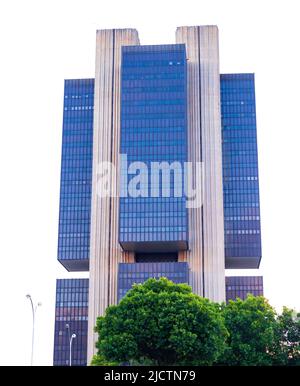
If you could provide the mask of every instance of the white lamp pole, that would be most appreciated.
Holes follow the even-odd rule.
[[[27,298],[31,301],[30,302],[32,310],[32,321],[33,319],[32,328],[32,339],[31,356],[31,366],[33,366],[34,350],[34,341],[35,323],[35,314],[37,310],[38,307],[42,305],[39,301],[36,306],[34,306],[32,298],[30,294],[27,294],[26,297]]]
[[[69,344],[69,366],[72,366],[72,345],[73,339],[77,338],[76,337],[76,335],[77,334],[73,333],[70,338],[70,328],[69,324],[66,324],[66,329],[68,330]]]

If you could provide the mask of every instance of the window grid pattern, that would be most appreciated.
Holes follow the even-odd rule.
[[[65,80],[64,99],[63,128],[61,170],[60,199],[59,225],[58,246],[58,259],[66,266],[66,260],[76,260],[84,260],[88,261],[89,255],[90,221],[91,191],[92,169],[93,133],[93,114],[94,92],[94,79],[81,79],[77,80]]]
[[[118,270],[118,302],[126,295],[127,291],[131,289],[133,284],[137,284],[145,282],[148,278],[156,278],[165,277],[177,284],[182,283],[188,283],[188,276],[189,272],[188,267],[188,263],[182,262],[153,262],[149,263],[133,263],[129,264],[125,263],[119,263]]]
[[[234,276],[225,277],[226,281],[226,301],[233,300],[239,298],[243,300],[248,296],[246,295],[251,294],[255,296],[263,296],[263,276],[238,276],[234,277]]]
[[[69,366],[69,335],[65,324],[69,324],[70,328],[70,334],[75,333],[76,337],[72,343],[72,365],[76,366],[86,366],[87,362],[87,345],[88,313],[88,303],[89,279],[58,279],[56,285],[56,297],[55,320],[54,353],[54,366]]]
[[[259,190],[258,167],[256,121],[254,74],[223,74],[221,78],[221,100],[222,134],[223,172],[224,211],[225,257],[256,257],[259,263],[261,255],[261,239]]]
[[[155,46],[128,46],[122,48],[121,115],[121,154],[127,154],[128,164],[135,161],[144,162],[150,171],[151,162],[179,162],[181,168],[187,159],[187,126],[186,71],[186,57],[184,45],[159,45]],[[120,197],[120,227],[119,238],[121,243],[132,242],[142,242],[187,241],[188,223],[184,197],[175,197],[173,189],[177,187],[178,181],[183,182],[183,178],[171,171],[170,197],[164,197],[165,187],[161,185],[162,177],[160,172],[160,180],[159,197],[150,197],[151,183],[150,172],[148,176],[148,197]],[[132,179],[133,175],[128,175],[127,182]]]

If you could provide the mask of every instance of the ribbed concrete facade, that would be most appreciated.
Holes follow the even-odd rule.
[[[178,261],[187,261],[190,269],[190,276],[189,280],[194,292],[215,301],[225,301],[224,238],[221,139],[218,33],[217,27],[207,27],[179,27],[176,33],[176,42],[186,44],[188,63],[188,157],[191,162],[203,162],[204,169],[202,207],[189,210],[189,251],[179,251]],[[118,201],[118,175],[112,177],[112,187],[116,197],[101,198],[97,193],[99,173],[98,164],[108,160],[118,167],[119,162],[118,158],[120,143],[120,93],[121,45],[139,45],[137,30],[127,29],[125,30],[97,30],[95,87],[94,95],[93,181],[92,190],[90,257],[88,364],[95,353],[96,336],[93,331],[97,317],[104,314],[106,307],[117,302],[117,269],[120,262],[134,262],[134,252],[123,252],[118,242],[118,220],[119,216]]]
[[[65,84],[61,179],[58,260],[70,271],[90,270],[87,325],[77,333],[83,337],[80,347],[89,364],[96,351],[95,344],[98,338],[94,331],[97,317],[105,314],[106,308],[122,298],[134,282],[142,282],[149,277],[166,277],[178,283],[188,282],[196,294],[217,302],[225,301],[225,267],[238,268],[258,267],[261,256],[261,243],[254,84],[254,74],[222,74],[220,83],[218,27],[214,26],[177,27],[176,44],[140,46],[138,32],[134,29],[98,30],[96,36],[96,56],[95,79],[67,80]],[[193,205],[189,191],[185,197],[163,196],[164,186],[158,196],[148,194],[160,183],[148,178],[149,189],[147,195],[130,195],[131,175],[142,170],[137,167],[135,172],[128,170],[134,161],[148,165],[154,162],[180,162],[185,166],[186,159],[192,163],[193,189],[202,187],[196,190],[197,203]],[[122,172],[127,169],[128,194],[119,198],[120,164],[119,153],[126,154],[127,166],[122,163]],[[104,175],[112,191],[103,198],[103,179]],[[105,162],[114,165],[116,173],[110,174],[102,169]],[[171,190],[179,185],[174,173]],[[54,347],[61,344],[59,335]],[[72,293],[66,280],[67,293]],[[227,282],[227,291],[234,295]],[[88,329],[86,350],[86,329]]]
[[[88,364],[95,351],[96,335],[93,331],[97,317],[103,314],[108,305],[116,303],[117,299],[117,268],[119,262],[133,262],[130,253],[122,253],[118,240],[118,197],[107,197],[101,198],[98,194],[99,164],[106,161],[112,162],[117,168],[119,163],[118,159],[120,135],[120,83],[121,61],[121,45],[139,45],[138,31],[131,29],[117,30],[98,30],[96,37],[96,60],[95,75],[94,110],[93,167],[90,248],[90,266],[88,336]],[[118,192],[118,174],[111,181],[113,191]]]
[[[182,262],[186,258],[190,268],[190,283],[195,293],[215,301],[225,301],[225,274],[224,251],[224,225],[223,202],[221,129],[220,98],[219,48],[218,39],[218,28],[214,26],[179,27],[176,32],[176,43],[182,43],[186,45],[188,64],[188,132],[189,160],[193,162],[203,162],[203,179],[202,208],[189,209],[189,223],[190,235],[189,243],[190,251],[181,253],[180,259]]]

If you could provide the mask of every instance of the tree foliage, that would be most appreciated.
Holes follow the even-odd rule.
[[[194,294],[189,286],[182,284],[177,285],[163,277],[158,280],[149,278],[145,283],[134,286],[121,301],[117,306],[108,307],[104,316],[97,319],[96,331],[100,335],[97,344],[98,354],[111,361],[126,362],[145,360],[153,364],[166,365],[211,365],[224,353],[227,334],[220,310],[220,306]]]
[[[273,360],[271,354],[274,346],[275,338],[276,314],[274,310],[269,304],[267,300],[262,296],[256,297],[249,294],[245,301],[238,299],[230,302],[222,308],[225,321],[225,325],[229,333],[226,350],[224,356],[220,362],[226,365],[271,365]]]
[[[297,315],[294,310],[284,307],[282,314],[278,316],[276,328],[275,332],[276,336],[274,351],[274,364],[281,365],[300,365],[300,314]]]
[[[113,365],[125,363],[135,365],[243,365],[300,365],[300,315],[296,315],[292,309],[284,308],[281,315],[277,315],[275,311],[264,297],[255,297],[249,294],[245,301],[240,299],[220,305],[193,294],[189,285],[176,284],[164,278],[158,279],[149,279],[142,284],[134,285],[118,305],[108,307],[104,316],[98,318],[95,330],[98,334],[98,341],[96,345],[98,352],[93,358],[92,365]]]
[[[98,355],[94,355],[91,362],[91,366],[115,366],[119,365],[119,362],[111,361],[107,360],[103,355],[99,354]]]

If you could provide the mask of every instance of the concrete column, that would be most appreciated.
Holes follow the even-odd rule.
[[[88,364],[96,351],[95,344],[97,337],[93,330],[98,316],[103,315],[107,306],[117,302],[117,272],[118,262],[130,260],[129,256],[123,254],[118,242],[118,220],[119,216],[118,197],[109,197],[101,198],[97,193],[97,184],[99,177],[99,164],[104,161],[110,161],[118,168],[119,161],[118,156],[120,143],[120,100],[121,68],[121,45],[139,45],[139,40],[137,31],[133,29],[122,29],[120,30],[98,30],[96,36],[96,57],[94,103],[93,162],[90,250],[89,310],[88,323]],[[119,177],[118,173],[110,181],[117,194]]]
[[[202,161],[204,176],[202,189],[203,193],[203,208],[189,209],[189,243],[190,251],[186,252],[190,268],[190,282],[195,293],[215,301],[225,301],[225,272],[224,249],[224,225],[223,202],[222,163],[220,92],[218,30],[217,26],[202,26],[200,27],[179,27],[176,32],[176,42],[186,44],[188,63],[188,138],[189,160],[194,162]]]

